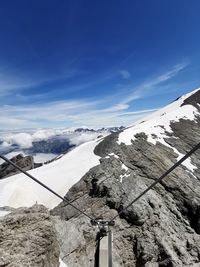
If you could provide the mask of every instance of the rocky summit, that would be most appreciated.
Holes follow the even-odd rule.
[[[55,229],[51,220],[49,214],[47,210],[44,206],[40,205],[35,205],[30,208],[21,208],[17,209],[6,216],[0,219],[0,266],[15,267],[59,267],[59,247],[56,236]]]
[[[119,133],[115,133],[103,139],[95,148],[95,153],[101,157],[99,165],[92,168],[68,192],[65,197],[76,206],[94,218],[101,217],[111,219],[116,215],[143,191],[200,141],[200,89],[191,94],[176,101],[146,120]],[[183,266],[200,266],[200,153],[198,149],[188,160],[178,167],[163,180],[134,204],[124,211],[115,221],[116,225],[112,227],[113,237],[113,266],[118,267],[156,267],[166,266],[170,267]],[[50,212],[55,217],[54,222],[58,233],[58,237],[61,248],[61,257],[69,266],[94,267],[95,230],[87,218],[65,203],[61,203]]]

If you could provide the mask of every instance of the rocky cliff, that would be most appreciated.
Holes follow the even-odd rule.
[[[35,205],[31,208],[21,208],[17,209],[4,217],[0,218],[0,266],[13,267],[58,267],[59,265],[59,253],[60,253],[56,235],[54,227],[50,217],[49,213],[45,207],[40,205]]]
[[[141,122],[139,126],[131,127],[121,133],[115,133],[105,138],[95,149],[95,153],[101,157],[100,164],[92,169],[76,184],[66,194],[67,199],[93,217],[112,218],[168,169],[184,154],[200,141],[200,118],[199,114],[200,100],[200,90],[196,90],[193,94],[174,103],[167,109],[162,111],[154,118]],[[121,266],[126,267],[137,266],[153,267],[160,266],[199,266],[200,258],[200,152],[196,151],[189,160],[180,166],[136,203],[123,212],[116,220],[116,224],[113,228],[113,257],[115,267]],[[62,203],[50,212],[58,217],[54,220],[59,237],[62,259],[70,266],[94,267],[95,230],[91,226],[89,220],[68,205]],[[175,107],[174,112],[169,111]]]
[[[35,166],[34,161],[32,156],[24,156],[21,154],[19,154],[11,159],[12,162],[16,164],[25,171],[27,171],[39,166],[40,166],[40,164]],[[0,165],[0,179],[3,178],[8,177],[17,173],[19,173],[19,171],[11,165],[9,163],[5,162]]]

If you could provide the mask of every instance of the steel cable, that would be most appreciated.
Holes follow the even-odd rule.
[[[119,210],[118,214],[111,219],[110,222],[113,221],[119,216],[127,209],[144,195],[150,190],[158,183],[163,179],[176,168],[184,161],[193,154],[196,150],[200,148],[200,143],[199,143],[194,147],[184,156],[178,161],[169,169],[161,176],[157,179],[146,189],[137,197],[130,203],[124,208],[120,211]],[[46,185],[41,182],[30,174],[25,171],[18,166],[14,163],[5,157],[0,155],[0,158],[7,162],[30,178],[43,187],[55,195],[59,198],[78,211],[82,214],[89,218],[91,220],[93,220],[93,218],[89,215],[82,211],[71,203],[71,202],[67,200],[63,197],[61,196]]]

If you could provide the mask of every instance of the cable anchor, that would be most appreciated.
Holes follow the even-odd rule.
[[[105,220],[101,218],[98,218],[90,221],[93,226],[97,226],[99,230],[97,233],[96,238],[96,243],[95,262],[95,267],[112,267],[112,233],[110,229],[110,226],[114,226],[115,225],[115,221],[113,220]]]

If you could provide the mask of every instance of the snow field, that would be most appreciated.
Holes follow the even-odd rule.
[[[67,192],[75,183],[79,181],[84,174],[92,167],[99,164],[99,157],[92,152],[99,141],[92,141],[79,146],[59,159],[53,162],[36,169],[29,171],[30,174],[59,194],[64,197]],[[51,209],[60,203],[62,201],[60,199],[39,185],[23,174],[22,173],[0,180],[0,206],[10,206],[15,208],[23,206],[27,207],[31,206],[36,203],[45,205],[46,207]]]

